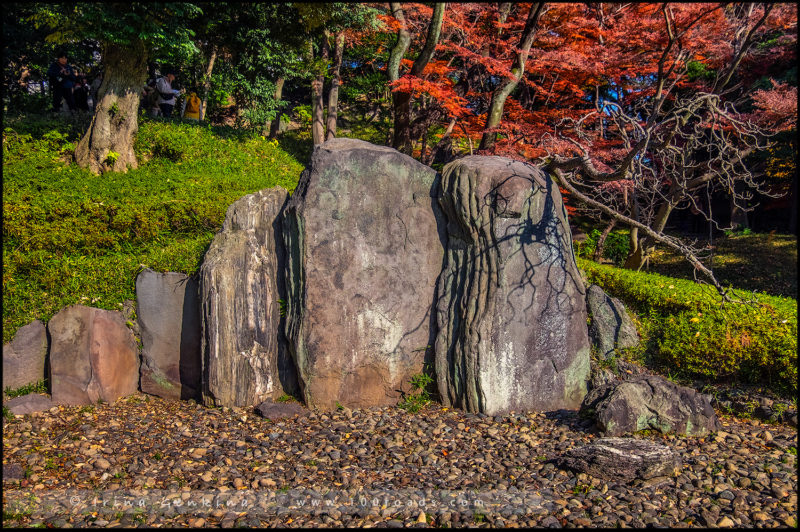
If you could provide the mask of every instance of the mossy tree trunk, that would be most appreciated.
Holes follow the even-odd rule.
[[[339,87],[341,83],[341,67],[343,56],[345,40],[345,36],[343,31],[335,35],[335,42],[331,81],[331,86],[329,91],[327,123],[326,130],[326,140],[336,137],[338,106]]]
[[[138,128],[138,112],[141,91],[147,75],[147,51],[142,41],[130,45],[122,46],[112,43],[106,43],[103,48],[103,59],[105,70],[102,84],[98,91],[98,101],[94,115],[87,131],[76,147],[75,158],[78,165],[91,171],[96,174],[111,170],[125,173],[128,168],[138,168],[133,146],[134,138]]]

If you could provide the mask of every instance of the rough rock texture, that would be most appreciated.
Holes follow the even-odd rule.
[[[109,402],[136,392],[139,379],[139,359],[138,346],[121,313],[78,305],[73,305],[63,309],[50,320],[47,327],[51,337],[50,358],[50,375],[53,404],[76,405],[95,403],[99,399]]]
[[[432,338],[431,310],[437,277],[442,267],[443,246],[442,217],[433,195],[437,181],[437,172],[394,150],[353,139],[334,139],[317,146],[285,211],[284,231],[287,253],[287,334],[307,406],[331,410],[337,402],[353,408],[396,404],[400,390],[408,391],[411,376],[421,372]]]
[[[255,412],[265,418],[272,420],[294,417],[295,415],[304,416],[307,411],[298,404],[292,402],[286,403],[282,403],[270,401],[266,401],[255,407]]]
[[[582,414],[593,417],[604,434],[612,436],[649,429],[658,430],[663,433],[674,433],[692,436],[705,434],[719,429],[721,425],[711,405],[709,398],[690,388],[677,385],[660,377],[650,375],[635,377],[630,379],[601,386],[588,393],[581,407]]]
[[[199,399],[202,372],[200,342],[201,334],[198,287],[196,279],[174,272],[160,273],[146,268],[137,276],[136,283],[137,315],[142,337],[142,355],[140,389],[146,393],[172,399]]]
[[[589,474],[595,477],[616,480],[648,479],[663,476],[671,476],[681,465],[681,460],[678,454],[673,452],[669,447],[646,440],[639,440],[627,438],[601,438],[590,444],[573,448],[558,460],[560,466]]]
[[[205,404],[220,406],[254,406],[269,398],[294,392],[295,383],[294,368],[285,348],[281,333],[281,302],[283,298],[283,256],[279,214],[286,201],[287,191],[277,186],[242,197],[228,207],[222,229],[214,238],[200,269],[203,367],[202,395]]]
[[[439,281],[437,311],[439,332],[435,344],[437,377],[440,395],[444,404],[491,415],[512,411],[578,408],[585,394],[590,367],[584,287],[574,259],[567,217],[558,188],[542,171],[531,165],[500,157],[469,156],[453,162],[444,167],[439,201],[448,220],[446,261]]]
[[[23,396],[16,397],[9,400],[4,404],[12,414],[21,415],[49,410],[54,404],[49,396],[41,395],[37,393],[31,393]]]
[[[3,367],[2,382],[3,390],[8,388],[15,389],[33,383],[39,382],[45,378],[45,367],[48,344],[45,326],[43,322],[36,320],[18,329],[12,341],[3,346]]]
[[[606,359],[612,356],[616,349],[634,347],[640,343],[636,327],[626,311],[622,302],[609,296],[598,285],[591,285],[586,294],[587,309],[591,319],[591,325],[589,329],[589,336],[602,358]]]

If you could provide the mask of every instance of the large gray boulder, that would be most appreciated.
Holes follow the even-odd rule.
[[[203,369],[202,397],[205,404],[219,406],[253,406],[273,397],[294,392],[294,368],[285,348],[281,333],[281,302],[283,298],[283,253],[280,241],[281,232],[279,214],[288,197],[285,189],[275,187],[242,197],[228,207],[222,229],[213,240],[200,269]]]
[[[47,326],[51,338],[50,357],[50,373],[53,404],[68,405],[93,404],[99,399],[111,403],[119,398],[136,393],[139,379],[139,359],[138,346],[121,313],[78,305],[64,308],[52,317]]]
[[[432,196],[438,175],[434,170],[395,150],[352,139],[334,139],[317,146],[285,211],[284,231],[287,253],[287,335],[307,406],[330,409],[338,402],[352,408],[396,404],[401,389],[408,392],[411,375],[420,373],[432,340],[431,310],[437,276],[441,272],[444,234],[440,234],[441,214]]]
[[[198,286],[196,279],[181,273],[170,272],[160,273],[146,268],[136,277],[137,315],[141,333],[142,351],[140,389],[145,393],[172,399],[199,399],[202,369],[200,344],[201,334]]]
[[[23,386],[41,381],[45,378],[45,366],[48,344],[45,326],[42,321],[36,320],[18,329],[12,341],[3,346],[3,367],[2,382],[3,390],[10,389],[14,390]]]
[[[681,467],[681,460],[679,455],[666,446],[649,441],[629,438],[601,438],[589,444],[573,448],[558,460],[560,467],[567,468],[603,479],[630,481],[634,479],[647,479],[663,476],[671,476]]]
[[[581,407],[581,414],[595,419],[601,432],[609,436],[616,436],[648,429],[657,430],[663,433],[674,433],[691,436],[700,436],[718,430],[721,426],[708,397],[690,388],[678,385],[658,376],[646,375],[607,384],[592,390],[588,393]]]
[[[591,322],[589,329],[589,335],[601,358],[607,359],[614,355],[616,349],[635,347],[639,342],[638,332],[634,324],[621,301],[607,295],[598,285],[591,285],[587,291],[587,307]]]
[[[579,406],[586,392],[590,366],[584,287],[574,258],[566,212],[557,186],[539,169],[531,165],[500,157],[469,156],[453,162],[444,167],[439,201],[447,219],[447,247],[445,263],[438,285],[437,317],[439,330],[435,346],[436,371],[440,395],[444,404],[491,415],[510,411],[571,409]]]

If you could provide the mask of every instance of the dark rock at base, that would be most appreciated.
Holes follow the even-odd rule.
[[[650,429],[657,430],[663,433],[674,433],[692,436],[703,435],[720,428],[720,423],[711,405],[709,398],[688,387],[683,387],[657,376],[647,375],[604,385],[589,392],[581,406],[581,415],[595,419],[600,430],[606,435],[615,436]]]
[[[52,400],[55,404],[68,405],[93,404],[99,399],[110,403],[121,397],[136,393],[139,379],[139,356],[137,344],[121,313],[78,305],[64,308],[52,317],[47,326],[51,338],[50,359],[50,371]]]
[[[140,326],[142,342],[142,356],[140,388],[145,393],[173,399],[199,398],[201,379],[200,319],[198,285],[196,280],[184,274],[171,272],[160,273],[146,268],[136,277],[137,316]]]
[[[601,438],[590,444],[571,449],[562,457],[557,460],[560,467],[586,473],[595,477],[616,480],[649,479],[662,476],[670,477],[681,465],[680,457],[668,447],[646,440],[640,440],[629,438]]]
[[[24,469],[18,464],[11,463],[9,464],[3,464],[2,469],[2,476],[3,480],[9,479],[16,480],[24,478]]]
[[[4,406],[8,408],[11,413],[17,415],[21,415],[49,410],[54,404],[49,396],[42,395],[37,393],[31,393],[23,396],[13,398],[4,403]]]
[[[268,419],[273,420],[292,417],[298,415],[302,417],[306,415],[307,410],[297,403],[293,402],[287,402],[283,403],[270,401],[269,400],[263,402],[255,407],[255,412],[261,416]]]
[[[44,323],[38,320],[34,321],[18,329],[12,341],[3,346],[2,383],[3,389],[16,389],[29,384],[37,383],[45,378],[45,365],[48,346],[48,342]]]
[[[622,302],[615,298],[608,296],[598,285],[590,285],[586,296],[587,310],[591,319],[591,325],[589,329],[589,335],[601,358],[606,359],[614,355],[616,349],[635,347],[640,342],[635,325],[628,315]]]
[[[432,356],[432,309],[437,277],[441,271],[443,252],[443,218],[433,196],[438,180],[436,171],[395,150],[354,139],[338,138],[316,146],[310,161],[284,211],[283,228],[287,254],[287,337],[302,388],[304,401],[309,407],[331,410],[337,402],[351,408],[396,405],[403,391],[409,391],[411,376],[422,373],[426,355]]]
[[[542,170],[532,165],[501,157],[469,156],[451,162],[443,170],[439,201],[448,223],[445,263],[438,281],[437,310],[438,332],[435,348],[436,372],[440,396],[445,405],[493,415],[511,411],[576,409],[585,395],[590,368],[584,285],[574,259],[568,220],[558,187]]]

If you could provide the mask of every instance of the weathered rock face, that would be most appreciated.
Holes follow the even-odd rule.
[[[442,266],[443,246],[440,233],[441,215],[432,195],[436,182],[437,172],[394,150],[351,139],[334,139],[316,147],[310,162],[285,210],[284,231],[287,253],[287,334],[307,406],[332,409],[336,401],[351,408],[396,404],[400,389],[408,390],[411,375],[422,372],[426,351],[432,343],[431,312],[436,280]]]
[[[613,355],[616,349],[635,347],[640,342],[635,325],[627,313],[623,304],[618,299],[610,297],[598,285],[590,285],[586,296],[588,312],[591,317],[591,325],[589,329],[589,335],[594,345],[602,358],[607,359]]]
[[[200,268],[203,368],[202,400],[208,405],[227,406],[253,406],[269,398],[294,391],[294,368],[282,343],[280,302],[283,298],[283,253],[280,243],[276,243],[276,237],[280,238],[280,222],[277,218],[286,200],[287,193],[283,188],[276,187],[245,196],[230,205],[221,231],[215,236]]]
[[[3,369],[2,382],[3,390],[8,388],[16,389],[26,385],[39,382],[45,378],[45,364],[48,346],[48,342],[44,323],[36,320],[18,329],[12,341],[3,346]]]
[[[634,479],[648,479],[660,476],[671,476],[681,465],[680,457],[668,447],[650,441],[627,438],[601,438],[590,444],[571,449],[559,460],[560,466],[588,474],[599,478],[630,481]]]
[[[136,283],[137,315],[142,337],[142,355],[140,387],[143,392],[157,396],[175,399],[199,399],[202,369],[200,343],[201,334],[198,287],[196,280],[184,274],[171,272],[161,273],[146,269],[137,276]]]
[[[132,333],[127,327],[123,316],[117,312],[76,305],[63,309],[49,320],[47,327],[51,337],[50,358],[50,373],[53,404],[76,405],[95,403],[99,399],[109,402],[136,392],[139,379],[139,359],[138,348]]]
[[[582,413],[595,419],[601,431],[610,436],[616,436],[648,429],[658,430],[663,433],[673,433],[695,436],[703,435],[716,430],[721,426],[708,398],[692,389],[678,385],[660,377],[647,375],[601,386],[588,393],[581,407]]]
[[[453,162],[444,167],[439,199],[448,222],[446,260],[438,285],[437,315],[439,331],[436,341],[436,370],[440,395],[444,404],[491,415],[516,410],[550,410],[578,407],[585,394],[590,365],[584,287],[574,259],[567,217],[558,188],[542,171],[530,165],[499,157],[469,156]]]
[[[30,393],[23,396],[12,398],[4,404],[12,414],[21,415],[49,410],[54,404],[50,397],[36,393]]]

